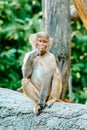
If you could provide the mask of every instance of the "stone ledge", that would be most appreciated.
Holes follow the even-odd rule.
[[[15,91],[6,89],[0,88],[0,130],[87,130],[87,105],[76,104],[66,103],[56,103],[50,108],[46,107],[41,113],[39,116],[35,116],[32,111],[33,107],[34,104],[33,104],[32,100],[31,100],[24,95],[24,94],[16,92]]]

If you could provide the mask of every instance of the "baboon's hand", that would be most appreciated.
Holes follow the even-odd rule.
[[[36,49],[32,51],[31,52],[29,56],[30,61],[31,60],[35,58],[35,57],[39,55],[40,51],[37,49]]]

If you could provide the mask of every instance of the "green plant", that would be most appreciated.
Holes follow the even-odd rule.
[[[14,0],[16,1],[10,0],[4,0],[6,1],[1,0],[0,3],[0,87],[5,87],[16,90],[17,88],[21,86],[21,77],[22,79],[21,72],[21,67],[24,55],[26,52],[31,50],[31,46],[29,45],[29,41],[28,41],[30,33],[33,33],[39,30],[41,30],[42,23],[41,19],[42,15],[40,9],[41,11],[41,4],[39,0],[38,1],[26,0]]]
[[[71,69],[73,80],[73,100],[76,102],[85,103],[85,102],[87,99],[87,32],[84,27],[81,21],[76,21],[78,22],[73,22],[72,25],[72,49],[71,64]]]

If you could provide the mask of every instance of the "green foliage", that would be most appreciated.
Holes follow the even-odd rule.
[[[78,22],[73,22],[72,25],[72,49],[71,64],[71,69],[73,80],[73,97],[74,101],[82,103],[86,103],[85,102],[87,99],[87,32],[82,24],[82,22],[80,21],[76,21]]]
[[[30,51],[31,50],[31,46],[30,46],[28,41],[30,33],[33,33],[39,30],[41,30],[41,15],[42,15],[40,11],[41,9],[41,4],[39,0],[35,1],[29,0],[14,0],[16,1],[10,0],[1,0],[0,3],[0,87],[6,87],[14,90],[20,87],[21,85],[21,77],[22,79],[21,72],[21,67],[23,59],[24,53],[26,53],[26,51]]]

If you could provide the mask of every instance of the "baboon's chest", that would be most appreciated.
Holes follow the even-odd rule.
[[[47,81],[45,81],[49,83],[47,84],[50,84],[52,77],[54,69],[52,68],[55,68],[51,66],[51,62],[48,58],[47,60],[47,56],[46,58],[41,58],[36,60],[34,66],[33,71],[31,76],[31,80],[36,86],[41,87],[44,81],[44,79],[45,77]]]

